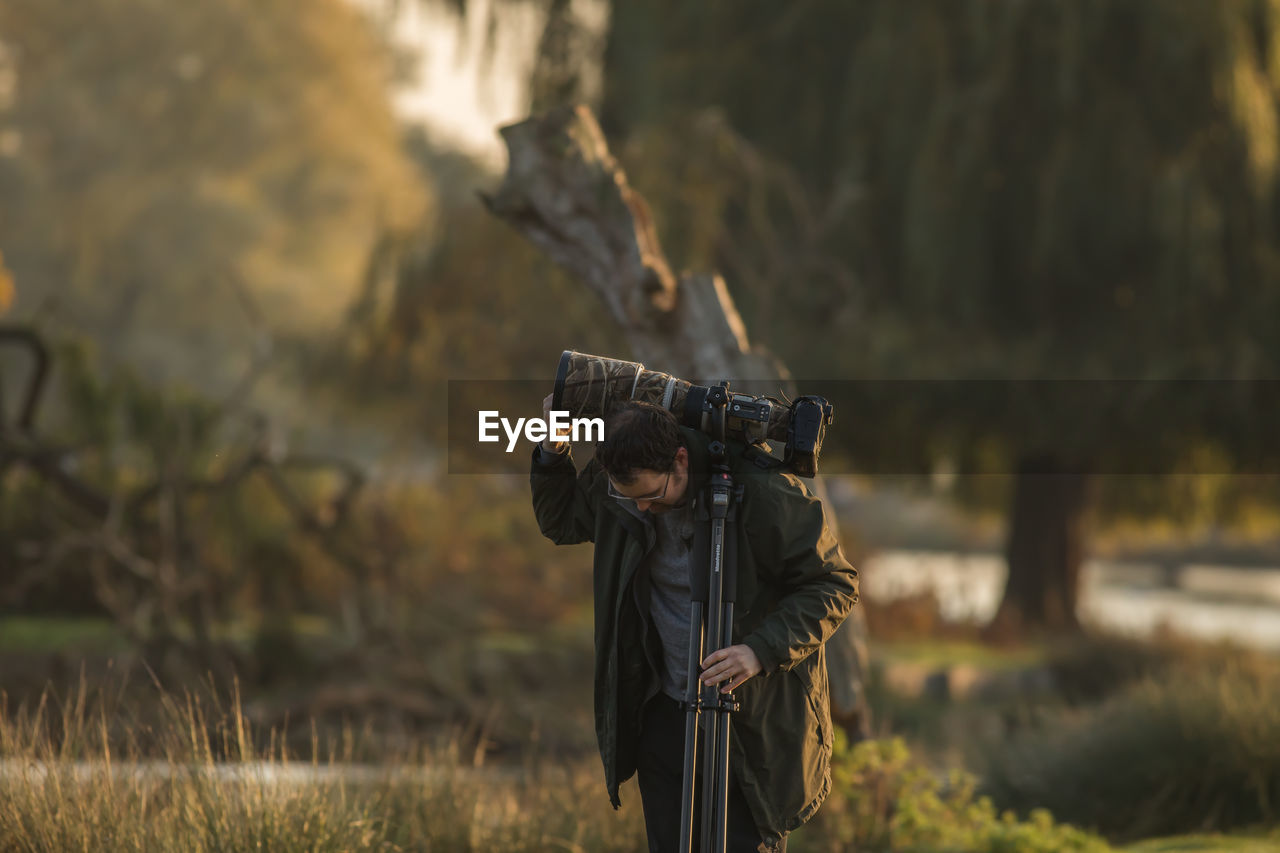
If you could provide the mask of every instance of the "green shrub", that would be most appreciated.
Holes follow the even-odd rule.
[[[1162,679],[1176,672],[1217,671],[1226,666],[1260,672],[1277,669],[1274,659],[1257,649],[1251,649],[1229,641],[1209,642],[1179,634],[1165,627],[1149,638],[1139,638],[1102,632],[1094,632],[1053,645],[1049,650],[1047,664],[1057,690],[1070,704],[1092,704],[1105,699],[1129,686],[1148,678]]]
[[[961,771],[952,771],[945,780],[911,754],[901,740],[866,741],[850,749],[838,734],[833,762],[833,791],[812,825],[798,833],[796,850],[846,851],[1004,851],[1022,853],[1057,853],[1061,851],[1108,851],[1105,841],[1073,827],[1056,823],[1048,811],[1035,810],[1028,821],[1019,822],[1011,812],[998,813],[989,798],[975,796],[975,778]]]
[[[1280,708],[1275,704],[1280,675],[1254,666],[1227,664],[1215,670],[1175,671],[1158,679],[1148,678],[1093,709],[1058,714],[1053,725],[1022,734],[988,753],[985,788],[1000,805],[1021,810],[1045,806],[1060,818],[1091,826],[1114,837],[1133,838],[1198,830],[1221,830],[1275,820],[1280,814]]]

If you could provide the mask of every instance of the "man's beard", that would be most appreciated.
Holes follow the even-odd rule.
[[[681,509],[685,507],[687,501],[683,500],[680,503],[672,505],[652,503],[647,511],[653,514],[664,514],[668,512]]]

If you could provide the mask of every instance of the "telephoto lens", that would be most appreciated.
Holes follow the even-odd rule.
[[[803,396],[788,404],[771,397],[730,392],[727,381],[713,387],[698,385],[663,372],[647,370],[643,364],[566,350],[560,358],[553,389],[552,410],[568,412],[571,418],[592,417],[608,418],[617,407],[631,400],[653,403],[671,411],[680,423],[710,435],[733,439],[768,452],[766,439],[786,444],[782,465],[797,475],[809,478],[816,476],[824,433],[833,420],[833,407],[823,396]]]
[[[643,364],[568,350],[561,355],[553,390],[553,410],[569,412],[571,417],[608,417],[615,408],[631,400],[649,402],[669,409],[683,425],[709,432],[707,397],[710,387],[694,384],[666,373],[646,369]],[[767,438],[783,442],[787,441],[790,416],[790,407],[775,400],[730,392],[727,415],[728,431],[731,437],[751,443]]]

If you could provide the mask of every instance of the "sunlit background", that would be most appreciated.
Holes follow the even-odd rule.
[[[508,157],[498,127],[584,103],[652,217],[672,271],[718,272],[756,352],[772,354],[804,394],[865,381],[859,406],[837,410],[825,489],[846,553],[861,572],[863,600],[831,679],[858,701],[840,711],[832,796],[790,850],[1273,849],[1280,798],[1280,448],[1273,429],[1280,332],[1280,5],[1272,0],[813,0],[774,4],[616,0],[5,0],[0,26],[0,848],[630,850],[644,848],[637,790],[625,788],[622,813],[607,808],[592,725],[590,546],[555,548],[537,532],[526,475],[449,473],[445,404],[450,380],[551,380],[562,349],[634,358],[624,317],[481,202],[502,184]],[[1075,388],[1058,411],[1016,391],[1033,379]],[[1138,406],[1130,379],[1162,389],[1138,426],[1111,419]],[[174,785],[172,768],[194,764],[210,772]],[[878,389],[922,381],[919,400]]]

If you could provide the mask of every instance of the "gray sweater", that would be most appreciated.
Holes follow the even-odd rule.
[[[690,500],[684,506],[652,517],[656,534],[656,544],[647,557],[650,580],[650,616],[662,642],[664,654],[664,671],[662,675],[662,691],[672,698],[683,700],[686,692],[691,604],[690,597],[690,556],[693,533],[693,521]]]
[[[621,502],[622,506],[644,523],[650,548],[643,568],[647,568],[650,581],[649,612],[652,626],[656,629],[663,649],[663,671],[661,675],[661,690],[669,696],[682,702],[686,694],[689,638],[689,623],[692,606],[690,599],[690,560],[693,532],[692,496],[681,506],[660,514],[641,511],[630,501]],[[552,464],[564,455],[551,454],[540,448],[539,461],[545,464]]]

